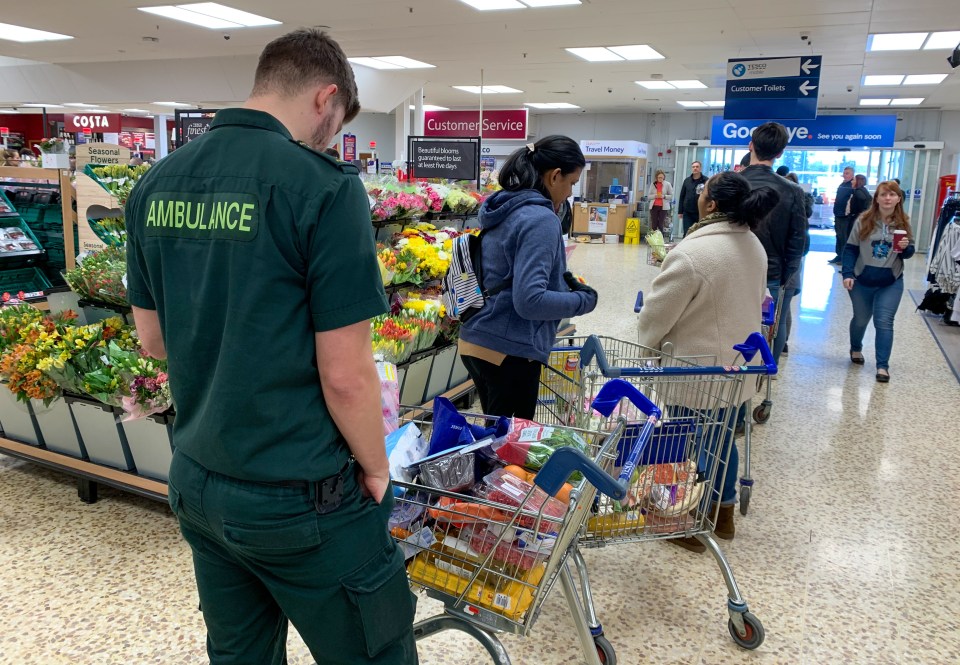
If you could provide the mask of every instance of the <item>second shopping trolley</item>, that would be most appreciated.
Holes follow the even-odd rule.
[[[756,332],[736,348],[747,364],[760,354],[761,365],[705,366],[630,342],[599,336],[567,338],[554,352],[542,381],[538,417],[600,431],[613,429],[618,418],[630,422],[622,436],[612,471],[630,484],[630,490],[625,501],[599,497],[584,527],[580,543],[585,548],[662,539],[696,537],[715,557],[728,588],[729,631],[736,644],[753,650],[764,640],[763,626],[750,611],[739,589],[730,566],[713,536],[726,467],[740,408],[743,383],[777,371],[765,338]],[[644,420],[627,402],[621,402],[624,381],[654,402],[663,413],[634,470],[624,466],[626,451],[630,449]],[[585,609],[591,625],[597,624],[595,609],[590,602]],[[606,400],[609,417],[597,412],[595,405]],[[607,388],[615,378],[618,389]],[[625,468],[631,475],[622,478]]]

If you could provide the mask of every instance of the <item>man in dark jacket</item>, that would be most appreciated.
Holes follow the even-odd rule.
[[[853,182],[853,190],[852,194],[849,198],[846,210],[849,223],[847,236],[852,228],[852,225],[861,214],[870,208],[872,201],[872,197],[866,187],[867,177],[861,174],[857,174]]]
[[[699,209],[698,205],[699,197],[708,179],[702,175],[702,163],[695,160],[692,164],[692,175],[685,179],[680,191],[678,209],[678,216],[685,236],[691,226],[699,221]]]
[[[834,204],[834,224],[836,235],[836,256],[829,263],[837,265],[841,264],[841,256],[849,234],[852,221],[847,212],[847,204],[853,193],[854,168],[846,167],[843,171],[843,181],[838,189]]]
[[[778,123],[766,123],[755,130],[750,144],[751,164],[741,173],[755,189],[765,186],[771,187],[779,194],[780,200],[766,221],[757,228],[756,233],[767,253],[768,261],[767,284],[772,296],[776,300],[782,299],[781,320],[785,319],[785,313],[790,306],[793,293],[792,289],[784,287],[792,283],[792,279],[800,269],[803,257],[808,225],[802,188],[775,173],[772,168],[773,162],[781,156],[789,140],[786,128]],[[772,350],[778,364],[786,340],[787,325],[779,325]]]

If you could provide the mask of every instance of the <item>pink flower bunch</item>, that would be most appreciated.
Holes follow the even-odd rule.
[[[374,221],[383,221],[393,219],[405,219],[413,217],[418,217],[426,213],[428,209],[428,202],[420,195],[404,192],[384,192],[385,196],[378,198],[371,212],[372,217]]]
[[[444,206],[445,198],[428,185],[425,185],[422,190],[429,203],[429,210],[433,212],[441,212]]]

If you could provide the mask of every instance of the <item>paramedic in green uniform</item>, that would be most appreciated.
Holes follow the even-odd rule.
[[[415,607],[400,552],[386,528],[393,505],[384,442],[378,377],[371,353],[369,319],[388,310],[377,264],[367,198],[356,169],[320,153],[360,108],[353,72],[338,44],[318,30],[299,30],[271,42],[261,55],[251,96],[243,107],[218,112],[208,132],[159,162],[137,185],[128,202],[128,292],[143,348],[154,357],[166,357],[177,414],[173,434],[175,451],[169,477],[169,501],[192,552],[211,664],[285,664],[288,621],[293,623],[320,665],[409,664],[418,662],[412,628]]]

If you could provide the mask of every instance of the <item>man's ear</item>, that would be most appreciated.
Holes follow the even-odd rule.
[[[318,89],[315,96],[315,103],[318,111],[322,112],[326,106],[340,90],[336,84],[329,84]]]

